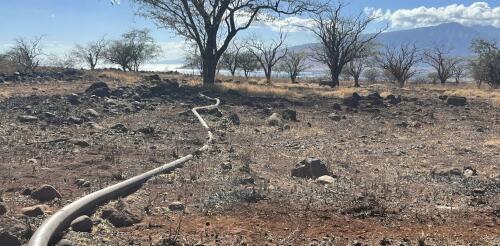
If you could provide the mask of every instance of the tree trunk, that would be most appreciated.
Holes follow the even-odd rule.
[[[203,82],[204,85],[212,85],[215,83],[215,79],[217,71],[217,59],[214,53],[212,52],[206,52],[206,53],[203,57],[203,68],[202,72]]]
[[[297,83],[296,78],[295,74],[294,76],[293,74],[292,76],[290,76],[291,81],[293,84]]]
[[[333,68],[330,69],[331,77],[331,85],[329,86],[334,87],[339,86],[339,82],[340,72],[341,74],[340,69],[338,72],[337,69]]]
[[[354,83],[355,81],[354,86],[355,87],[360,87],[359,81],[359,77],[354,77]]]

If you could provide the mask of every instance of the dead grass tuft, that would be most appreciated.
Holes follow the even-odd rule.
[[[491,139],[487,141],[486,141],[484,145],[487,147],[500,147],[500,138],[495,138]]]
[[[107,70],[98,73],[98,76],[108,78],[124,84],[134,84],[141,80],[141,77],[137,74],[135,73],[111,70]]]

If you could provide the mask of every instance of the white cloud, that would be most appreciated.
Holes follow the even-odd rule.
[[[370,8],[365,8],[365,13],[373,17],[388,21],[393,28],[409,28],[429,26],[452,22],[456,22],[465,25],[492,25],[496,27],[500,27],[500,7],[491,7],[487,2],[475,2],[468,6],[461,4],[454,4],[442,7],[421,7],[410,9],[399,9],[395,11]]]

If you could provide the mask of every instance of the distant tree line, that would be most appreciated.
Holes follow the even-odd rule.
[[[355,86],[360,86],[362,77],[369,82],[375,82],[383,79],[400,87],[416,77],[418,64],[426,64],[434,71],[427,76],[432,82],[444,84],[451,79],[458,83],[467,75],[473,77],[481,86],[482,82],[498,89],[500,81],[500,52],[496,43],[485,40],[475,40],[471,46],[475,56],[467,60],[451,56],[451,48],[437,45],[421,51],[415,45],[410,43],[393,46],[381,46],[376,43],[376,37],[386,29],[382,28],[371,34],[366,34],[367,27],[376,19],[361,14],[354,16],[346,15],[343,4],[330,1],[310,0],[283,1],[279,0],[259,1],[250,0],[234,1],[229,0],[211,1],[133,0],[138,5],[139,13],[182,36],[192,48],[186,59],[186,65],[199,69],[204,85],[214,84],[216,73],[221,69],[226,69],[234,77],[240,70],[247,78],[252,71],[261,70],[270,84],[274,70],[287,73],[292,83],[296,83],[303,72],[309,69],[312,62],[321,63],[328,67],[329,79],[325,84],[334,87],[339,86],[340,78],[353,80]],[[115,64],[125,71],[138,71],[144,63],[158,57],[161,51],[148,30],[131,30],[113,41],[102,38],[83,45],[77,45],[72,52],[58,58],[50,58],[54,65],[65,67],[71,67],[78,62],[93,70],[101,64],[106,63]],[[249,28],[255,20],[272,21],[282,16],[306,14],[311,22],[303,27],[316,36],[318,44],[312,51],[306,52],[289,49],[286,44],[286,34],[281,32],[274,40],[248,39],[244,42],[235,41],[239,33]],[[35,71],[45,55],[42,51],[41,41],[43,37],[36,37],[32,39],[16,38],[14,46],[0,59],[11,61],[21,72],[30,73]]]

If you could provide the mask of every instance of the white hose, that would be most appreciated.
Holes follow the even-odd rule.
[[[173,170],[182,164],[194,158],[194,154],[190,154],[159,167],[116,184],[107,187],[87,195],[65,206],[50,217],[35,231],[28,244],[32,246],[47,246],[54,235],[68,227],[72,220],[80,216],[83,212],[88,211],[103,203],[120,196],[133,189],[141,185],[152,177],[165,172]],[[220,103],[220,99],[210,97],[200,94],[203,97],[210,100],[216,100],[215,104],[207,106],[193,108],[192,111],[198,119],[201,124],[208,131],[208,141],[197,151],[203,151],[208,148],[213,139],[213,135],[209,127],[197,111],[201,109],[212,109],[218,107]]]

